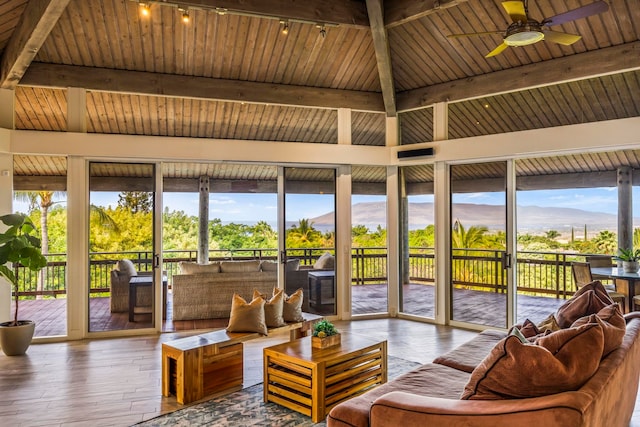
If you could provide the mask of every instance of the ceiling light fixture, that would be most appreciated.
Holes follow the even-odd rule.
[[[190,20],[189,12],[188,9],[180,8],[179,7],[179,11],[182,12],[182,21],[184,24],[188,24]]]
[[[289,26],[288,21],[280,21],[280,22],[283,26],[282,30],[282,34],[287,35],[289,32]]]
[[[320,28],[320,36],[323,38],[325,38],[326,34],[326,28],[324,24],[317,24],[316,27],[319,28]]]
[[[140,12],[141,15],[146,17],[150,15],[150,4],[148,3],[140,3],[139,2]]]
[[[217,7],[216,6],[215,11],[218,15],[225,15],[227,13],[227,9],[225,8]]]
[[[511,24],[507,30],[506,36],[504,39],[504,43],[509,46],[524,46],[532,44],[544,39],[544,35],[539,24],[534,21],[529,21],[527,24],[523,25],[519,22]]]

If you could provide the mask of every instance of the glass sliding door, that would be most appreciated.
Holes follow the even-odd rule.
[[[507,163],[501,161],[497,162],[456,165],[450,167],[451,200],[451,312],[451,320],[503,328],[507,326],[507,304],[508,300],[507,269],[510,264],[510,258],[507,253],[507,199],[506,195],[507,173]]]
[[[388,310],[387,230],[386,175],[386,167],[360,166],[353,166],[352,171],[352,206],[351,210],[352,276],[351,298],[352,314],[357,315],[363,314],[384,313]]]
[[[67,336],[67,296],[69,291],[66,278],[67,258],[67,193],[66,188],[67,161],[65,157],[47,156],[29,156],[15,155],[14,160],[14,175],[13,180],[14,190],[13,211],[27,214],[38,230],[37,236],[41,239],[41,248],[48,265],[37,274],[22,266],[16,268],[18,282],[19,314],[20,318],[33,320],[36,324],[34,337]],[[10,313],[12,318],[15,307],[12,298]]]
[[[148,328],[154,328],[154,298],[156,285],[153,273],[156,261],[154,254],[155,171],[155,164],[115,163],[91,162],[89,168],[89,211],[90,216],[89,267],[89,332]],[[166,301],[166,289],[162,289],[163,301]]]
[[[400,168],[400,213],[401,259],[400,266],[401,276],[400,311],[404,313],[429,318],[435,318],[435,239],[434,216],[434,182],[433,165],[418,165]]]
[[[288,295],[299,289],[303,289],[304,299],[303,311],[328,315],[336,314],[336,305],[337,287],[335,271],[336,179],[336,169],[308,168],[284,168],[285,214],[286,235],[284,252],[281,260],[285,263],[285,289]]]

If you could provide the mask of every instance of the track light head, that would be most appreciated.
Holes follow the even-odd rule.
[[[179,9],[182,13],[182,21],[184,24],[188,24],[190,21],[190,17],[188,9],[179,8]]]
[[[148,3],[139,3],[140,13],[142,16],[146,17],[150,16],[150,4]]]
[[[289,32],[289,23],[286,21],[280,21],[283,26],[281,32],[283,33],[281,34],[287,35]]]

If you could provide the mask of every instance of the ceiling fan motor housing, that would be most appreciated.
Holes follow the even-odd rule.
[[[509,46],[524,46],[532,44],[544,39],[544,34],[542,31],[540,23],[534,20],[528,20],[527,24],[520,21],[512,23],[507,29],[504,39],[505,44]]]

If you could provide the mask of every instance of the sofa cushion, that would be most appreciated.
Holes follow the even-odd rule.
[[[588,290],[586,292],[574,295],[573,297],[557,309],[555,317],[556,317],[558,324],[561,328],[569,328],[577,319],[596,313],[613,302],[602,300],[595,290]]]
[[[604,340],[603,358],[621,345],[626,331],[626,323],[624,318],[617,303],[613,303],[599,311],[598,313],[583,317],[577,320],[572,324],[572,328],[580,326],[589,323],[598,323],[603,328]]]
[[[260,260],[244,260],[240,261],[220,261],[220,271],[223,273],[234,273],[255,272],[260,271]]]
[[[126,275],[130,277],[135,276],[137,276],[137,271],[132,261],[128,259],[124,259],[117,261],[115,268],[120,273],[124,275]]]
[[[535,344],[522,343],[518,337],[509,336],[499,342],[489,354],[473,372],[460,399],[482,400],[515,399],[548,395],[578,389],[595,373],[598,368],[604,345],[603,328],[598,324],[590,323],[579,327],[560,330],[538,339]]]
[[[269,299],[267,295],[262,295],[258,289],[254,289],[253,294],[253,298],[263,298],[265,301],[264,310],[265,320],[267,327],[277,327],[284,326],[286,323],[283,318],[284,292],[282,289],[274,288],[273,292],[273,296]]]
[[[600,299],[608,305],[614,302],[610,297],[607,291],[604,286],[598,279],[580,287],[574,295],[573,298],[578,297],[583,294],[589,291],[593,291]]]
[[[315,269],[334,269],[335,267],[335,260],[333,256],[329,252],[325,252],[324,254],[317,259],[313,267]]]
[[[260,265],[261,271],[278,271],[278,262],[270,260],[263,260]],[[285,271],[297,271],[299,268],[300,259],[288,259],[285,264]]]
[[[333,408],[330,412],[328,417],[330,425],[335,420],[337,425],[361,427],[369,427],[369,410],[375,400],[385,394],[395,391],[402,391],[424,396],[452,399],[457,400],[471,374],[440,364],[426,364],[403,375],[389,382],[368,391],[364,394],[350,399]],[[402,425],[401,422],[395,425]]]
[[[470,373],[477,367],[501,339],[506,337],[506,332],[488,329],[482,332],[473,338],[450,351],[434,359],[433,363],[439,364]]]
[[[180,274],[192,274],[215,273],[220,273],[220,262],[214,262],[207,264],[200,264],[193,262],[182,261],[178,263],[180,271]]]
[[[299,322],[304,320],[302,314],[303,296],[303,292],[302,287],[295,292],[291,295],[284,294],[283,318],[285,322]]]
[[[229,332],[257,332],[267,336],[268,333],[265,318],[264,307],[265,301],[262,297],[255,298],[249,303],[238,294],[233,294],[229,323],[226,329]]]

